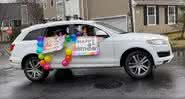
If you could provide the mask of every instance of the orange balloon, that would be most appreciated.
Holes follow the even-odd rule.
[[[39,62],[41,66],[45,66],[47,64],[45,60],[42,60]]]
[[[68,62],[72,61],[72,56],[68,55],[66,55],[65,60],[69,61]]]

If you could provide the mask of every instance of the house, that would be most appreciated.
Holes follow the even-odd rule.
[[[179,31],[179,28],[176,28],[177,26],[181,11],[180,12],[180,7],[184,4],[183,0],[115,0],[64,0],[45,0],[47,3],[47,7],[43,7],[46,8],[52,7],[51,8],[50,10],[45,10],[45,14],[46,18],[58,17],[62,17],[64,20],[64,17],[68,16],[72,16],[76,15],[81,17],[86,20],[93,20],[102,21],[117,27],[125,31],[129,31],[133,30],[130,28],[133,28],[134,32],[140,32],[159,33],[163,33],[174,32]],[[51,6],[53,2],[57,2],[52,6]]]
[[[0,31],[1,29],[0,37],[0,41],[8,41],[8,34],[7,36],[6,32],[9,28],[10,30],[14,27],[26,26],[34,24],[39,23],[42,21],[42,16],[43,16],[42,12],[43,12],[39,5],[38,4],[30,3],[1,3],[0,6]]]
[[[134,21],[135,31],[138,32],[148,32],[159,33],[163,33],[174,32],[179,31],[179,28],[176,28],[177,24],[178,24],[178,20],[180,17],[180,9],[181,5],[185,5],[184,4],[183,0],[135,0],[134,4],[133,5],[134,15],[133,13]]]
[[[44,14],[44,19],[50,19],[58,17],[57,16],[56,4],[56,0],[44,0],[42,6],[43,4],[43,8],[44,12],[43,10]]]
[[[115,26],[126,31],[128,31],[128,27],[129,19],[130,19],[129,15],[128,15],[130,11],[129,8],[129,1],[127,0],[80,0],[80,14],[82,18],[86,19],[102,21],[104,22]]]
[[[116,0],[116,2],[113,0],[44,0],[42,6],[43,4],[44,12],[44,17],[45,19],[51,21],[49,20],[54,21],[62,19],[64,20],[68,18],[68,17],[72,17],[72,19],[78,19],[74,17],[80,17],[85,20],[95,20],[102,21],[115,26],[126,31],[128,31],[128,25],[129,21],[128,20],[130,19],[128,15],[129,13],[129,9],[128,0]]]
[[[44,18],[47,20],[58,20],[62,19],[64,20],[66,16],[73,16],[75,15],[80,16],[80,0],[44,0],[43,2],[44,14]]]

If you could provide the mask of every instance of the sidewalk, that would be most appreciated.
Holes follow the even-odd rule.
[[[2,56],[0,56],[0,70],[4,69],[8,69],[13,67],[10,65],[9,64],[9,59],[8,61],[9,57],[10,56],[4,55]]]

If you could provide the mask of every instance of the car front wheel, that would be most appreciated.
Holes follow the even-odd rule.
[[[130,53],[129,53],[126,58],[125,63],[124,62],[126,72],[132,77],[137,79],[141,79],[144,78],[152,73],[153,63],[152,56],[147,53],[143,51],[135,51]]]
[[[30,80],[34,82],[44,81],[47,77],[49,73],[50,72],[46,71],[40,66],[38,57],[36,56],[30,56],[30,57],[26,59],[23,65],[24,65],[24,72],[26,77]]]

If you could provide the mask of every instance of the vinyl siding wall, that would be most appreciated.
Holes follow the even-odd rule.
[[[177,28],[177,25],[170,25],[165,23],[166,18],[165,17],[165,8],[168,6],[164,6],[162,5],[158,6],[159,8],[159,24],[148,26],[150,25],[144,25],[144,5],[140,5],[142,6],[136,6],[135,9],[135,17],[136,21],[135,19],[136,23],[135,21],[136,28],[136,32],[147,32],[152,33],[150,32],[155,33],[163,33],[174,32],[179,31],[179,28]],[[180,10],[178,7],[178,14],[177,16],[181,15],[180,14]]]

